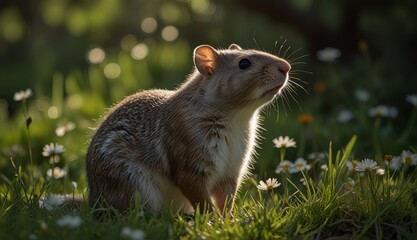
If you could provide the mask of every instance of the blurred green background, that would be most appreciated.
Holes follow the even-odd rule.
[[[31,127],[34,155],[38,162],[42,161],[41,150],[45,144],[55,141],[65,145],[68,161],[83,159],[91,127],[106,109],[125,96],[141,89],[156,88],[174,89],[192,71],[192,49],[201,44],[209,44],[215,47],[226,48],[233,42],[245,48],[262,49],[294,60],[294,81],[303,86],[309,94],[297,87],[297,94],[285,101],[277,101],[279,113],[272,107],[265,111],[265,129],[261,143],[261,148],[257,168],[260,173],[273,169],[278,158],[278,150],[272,148],[272,139],[280,135],[288,135],[295,138],[300,147],[288,156],[306,156],[309,152],[326,151],[330,140],[338,147],[342,147],[353,134],[359,134],[357,157],[380,157],[386,153],[396,154],[403,149],[416,145],[416,130],[410,128],[404,133],[414,107],[406,101],[406,95],[417,93],[416,45],[417,41],[417,1],[402,0],[394,1],[348,0],[344,1],[322,0],[296,0],[292,1],[252,0],[153,0],[45,0],[21,1],[1,0],[0,8],[0,147],[2,151],[0,168],[7,166],[10,156],[5,152],[18,143],[25,149],[27,142],[24,130],[24,121],[20,112],[20,102],[13,101],[13,93],[30,87],[35,95],[29,99],[29,115],[34,119]],[[380,104],[397,108],[398,116],[383,119],[376,125],[368,110]],[[340,56],[333,61],[323,61],[316,57],[318,53],[329,46],[340,51]],[[63,138],[55,135],[56,127],[69,121],[76,123],[76,131]],[[348,120],[339,119],[341,112],[346,110],[354,115]],[[300,124],[299,117],[311,116],[312,120]],[[369,94],[368,99],[357,98],[359,93]],[[28,154],[22,149],[22,159]]]

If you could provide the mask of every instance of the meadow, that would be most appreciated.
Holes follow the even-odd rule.
[[[125,27],[127,32],[117,31],[118,21],[132,22],[130,6],[126,7],[126,18],[120,18],[120,4],[110,1],[99,1],[101,8],[82,8],[67,12],[69,20],[57,23],[59,16],[47,10],[64,11],[62,6],[45,1],[43,22],[32,28],[35,41],[12,43],[12,38],[6,45],[18,55],[16,50],[31,43],[25,60],[2,65],[0,70],[10,80],[1,82],[0,113],[0,239],[294,239],[415,239],[417,235],[417,88],[411,79],[415,79],[416,71],[394,71],[408,55],[397,44],[390,49],[384,47],[391,43],[388,37],[384,43],[371,37],[357,41],[353,53],[335,47],[305,48],[310,42],[288,26],[278,24],[280,32],[269,33],[278,27],[264,18],[240,9],[227,16],[215,14],[231,6],[215,1],[201,1],[207,4],[167,3],[155,6],[155,17],[140,17],[140,27]],[[77,208],[63,204],[62,196],[86,199],[85,153],[97,122],[107,109],[124,97],[142,89],[159,88],[174,89],[192,69],[192,49],[199,44],[208,43],[225,48],[233,41],[245,48],[263,49],[286,59],[293,65],[290,72],[291,88],[262,111],[263,123],[251,176],[243,182],[232,211],[223,217],[219,210],[212,213],[189,215],[168,211],[157,214],[141,211],[139,199],[130,211],[123,215],[110,208],[89,209],[85,203]],[[43,36],[45,26],[55,31],[69,32],[57,45],[51,44],[54,34]],[[208,28],[200,38],[191,32],[202,25]],[[192,20],[184,24],[184,9],[194,13]],[[92,16],[90,29],[77,20]],[[365,29],[381,23],[363,20]],[[14,15],[9,11],[0,11],[2,20]],[[0,24],[0,42],[13,35],[5,35]],[[258,31],[250,37],[243,25]],[[412,25],[405,25],[404,31],[412,32]],[[234,29],[229,32],[222,29],[222,20],[226,29]],[[25,69],[27,61],[33,64]],[[102,14],[109,18],[101,19]]]
[[[15,119],[2,119],[3,144],[9,142],[11,147],[3,149],[2,160],[1,209],[1,239],[44,239],[60,237],[89,239],[94,238],[160,239],[175,238],[191,239],[200,238],[219,239],[228,238],[249,239],[294,238],[317,239],[329,237],[358,238],[414,238],[417,228],[417,182],[415,168],[417,162],[416,145],[401,149],[397,147],[409,143],[409,136],[413,131],[417,109],[416,95],[409,95],[404,101],[408,100],[411,107],[410,119],[401,132],[387,136],[383,135],[389,125],[393,125],[398,114],[396,108],[380,105],[370,108],[364,112],[339,112],[332,121],[337,121],[322,131],[324,124],[312,114],[286,110],[297,102],[287,103],[289,97],[281,98],[265,111],[265,124],[260,143],[262,150],[257,157],[255,175],[245,181],[232,213],[224,217],[218,212],[192,216],[187,216],[171,212],[155,214],[140,211],[140,203],[126,215],[120,215],[111,209],[90,210],[85,204],[79,209],[61,205],[63,196],[86,195],[86,183],[84,165],[84,154],[95,123],[83,112],[95,111],[99,114],[106,109],[105,96],[96,93],[107,92],[117,95],[119,88],[99,85],[114,84],[97,71],[101,67],[91,64],[87,80],[95,88],[105,88],[107,91],[91,91],[78,85],[77,78],[68,75],[64,86],[62,76],[56,74],[51,99],[33,94],[31,89],[16,92],[13,99],[21,104]],[[348,130],[360,124],[359,119],[364,119],[368,127],[344,142],[342,132],[347,134],[356,132]],[[326,131],[337,132],[341,140],[334,141],[341,147],[336,148],[331,140],[326,142]],[[297,136],[293,138],[273,136],[275,132]],[[100,219],[94,218],[96,210],[104,212]],[[63,87],[68,94],[65,98],[60,94]],[[359,144],[372,146],[366,150]]]

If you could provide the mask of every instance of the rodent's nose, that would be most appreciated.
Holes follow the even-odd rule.
[[[281,61],[278,66],[279,71],[285,75],[286,74],[290,71],[291,67],[289,63],[284,60],[285,61]]]

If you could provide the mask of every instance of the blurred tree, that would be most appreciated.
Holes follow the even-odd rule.
[[[383,96],[395,96],[404,90],[403,85],[417,88],[417,82],[408,80],[417,78],[414,61],[417,38],[417,1],[401,0],[397,1],[349,0],[344,1],[322,0],[284,0],[276,1],[264,0],[254,1],[250,0],[232,1],[210,0],[161,0],[157,1],[145,0],[126,1],[110,0],[80,1],[62,0],[46,0],[22,1],[2,0],[0,5],[0,98],[10,99],[14,91],[37,85],[41,94],[49,95],[53,73],[58,72],[67,75],[76,69],[84,73],[89,65],[86,56],[89,49],[98,46],[102,47],[111,61],[115,61],[121,51],[134,46],[126,40],[132,39],[134,44],[146,41],[149,58],[145,60],[150,71],[152,79],[158,79],[157,86],[163,86],[168,83],[170,87],[178,83],[191,66],[190,51],[195,45],[206,43],[219,47],[225,47],[232,42],[237,42],[245,47],[260,47],[270,51],[273,43],[282,37],[288,40],[290,46],[303,46],[303,52],[314,56],[317,51],[326,47],[335,47],[341,50],[342,56],[340,61],[351,73],[347,79],[354,84],[349,78],[360,78],[367,74],[356,70],[356,65],[364,64],[356,59],[366,54],[372,61],[373,69],[367,69],[368,73],[378,72],[377,90]],[[174,52],[187,54],[188,62],[183,56],[177,64],[168,56]],[[156,23],[155,29],[145,30],[141,27],[145,18]],[[252,37],[258,41],[260,46],[253,46]],[[396,83],[392,88],[388,87],[393,78]],[[316,63],[313,58],[308,64],[314,67]],[[172,83],[173,71],[178,82]],[[168,70],[172,73],[161,73]]]

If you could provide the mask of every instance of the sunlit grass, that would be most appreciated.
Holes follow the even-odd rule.
[[[411,239],[417,227],[416,197],[417,193],[417,182],[414,176],[414,166],[404,164],[393,171],[387,168],[385,174],[377,174],[375,163],[369,170],[364,166],[349,170],[347,162],[354,159],[354,147],[358,137],[354,136],[342,150],[335,152],[331,144],[326,152],[325,158],[320,160],[326,167],[316,164],[309,168],[297,168],[297,164],[292,163],[293,170],[269,176],[278,178],[281,185],[273,180],[266,181],[271,187],[256,187],[260,179],[250,178],[241,190],[234,209],[230,214],[223,216],[218,212],[188,216],[168,211],[160,214],[142,212],[139,204],[125,215],[119,215],[114,209],[100,209],[92,211],[84,203],[80,209],[62,205],[58,202],[47,207],[43,204],[46,198],[51,197],[56,193],[64,194],[85,193],[84,177],[76,177],[49,175],[41,169],[46,165],[51,169],[66,158],[57,160],[57,156],[68,154],[61,145],[49,144],[43,148],[46,164],[34,166],[30,164],[18,164],[11,158],[9,168],[13,169],[13,175],[9,177],[2,175],[4,182],[0,185],[1,193],[0,204],[1,220],[0,224],[4,227],[0,234],[1,238],[21,238],[38,239],[59,237],[88,239],[93,238],[112,239],[116,238],[137,239],[161,239],[174,238],[193,239],[197,238],[218,239],[228,238],[247,239],[295,238],[323,238],[331,236],[390,238],[398,236]],[[77,184],[69,182],[71,177],[84,186],[79,190]],[[281,153],[281,159],[286,159],[285,152]],[[101,213],[97,219],[97,210]]]

